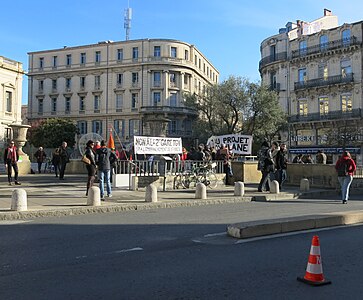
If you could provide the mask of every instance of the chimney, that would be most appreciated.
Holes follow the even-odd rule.
[[[324,11],[324,16],[332,16],[332,11],[328,9],[325,8]]]

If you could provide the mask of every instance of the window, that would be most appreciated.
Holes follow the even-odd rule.
[[[79,110],[81,111],[85,111],[85,98],[84,96],[80,96],[79,101]]]
[[[308,105],[306,99],[302,99],[298,101],[298,115],[302,116],[306,116],[308,113]]]
[[[160,46],[154,46],[154,57],[160,57],[161,55],[161,50]]]
[[[133,47],[132,50],[132,58],[133,60],[137,60],[138,58],[138,47]]]
[[[341,108],[342,112],[351,112],[352,110],[352,95],[350,94],[344,94],[346,95],[341,95]]]
[[[98,89],[96,90],[100,89],[101,81],[101,77],[100,75],[96,75],[95,78],[95,89]]]
[[[319,97],[319,109],[320,115],[324,115],[329,113],[329,104],[328,97],[326,96],[322,96],[324,97]]]
[[[45,58],[41,57],[39,59],[39,68],[42,69],[44,68],[44,59]]]
[[[86,64],[86,53],[81,53],[80,56],[80,64],[82,65]]]
[[[100,63],[101,61],[101,52],[100,51],[96,51],[95,54],[95,61],[96,63]]]
[[[187,86],[189,85],[189,75],[188,74],[184,74],[184,85]]]
[[[114,129],[117,135],[121,136],[122,137],[126,136],[125,135],[125,120],[114,120]]]
[[[52,63],[54,69],[55,68],[57,67],[57,56],[53,56],[53,65]]]
[[[161,102],[161,92],[154,92],[153,95],[153,105],[156,106]]]
[[[117,61],[122,61],[123,59],[123,49],[117,49]]]
[[[70,54],[69,53],[66,57],[66,65],[69,66],[72,64],[72,55]]]
[[[71,89],[71,78],[66,78],[66,89],[69,90]]]
[[[117,75],[117,86],[122,86],[123,84],[123,75],[124,74],[120,73],[118,74]]]
[[[197,67],[197,60],[198,62],[197,57],[197,55],[195,55],[194,58],[194,62]]]
[[[177,121],[175,120],[171,120],[168,124],[168,129],[169,133],[171,133],[175,134],[177,129]]]
[[[299,49],[300,55],[306,55],[307,53],[307,41],[300,41],[299,45]]]
[[[43,80],[39,80],[38,83],[38,88],[39,92],[43,92],[44,88],[44,81]]]
[[[318,66],[318,78],[323,79],[326,81],[327,79],[328,81],[328,66],[326,64],[322,64]]]
[[[130,119],[129,122],[129,137],[132,137],[139,134],[139,124],[140,124],[139,120],[134,119]]]
[[[83,89],[85,88],[86,78],[87,77],[80,77],[80,88]]]
[[[320,47],[321,51],[327,50],[328,48],[328,37],[327,35],[324,35],[320,36]]]
[[[132,83],[134,86],[137,85],[138,81],[138,73],[132,73]]]
[[[98,120],[94,120],[93,122],[92,120],[92,132],[96,133],[102,136],[102,121]]]
[[[69,97],[65,97],[65,113],[68,114],[70,113],[71,109],[71,98]]]
[[[12,112],[12,92],[8,91],[6,91],[6,96],[5,94],[6,100],[6,112]]]
[[[38,99],[38,113],[41,114],[43,113],[43,99]]]
[[[301,84],[302,83],[306,82],[307,78],[306,68],[302,68],[304,69],[299,69],[298,72],[298,80]]]
[[[184,58],[185,60],[189,60],[189,52],[190,51],[186,50],[184,52]]]
[[[100,96],[98,95],[94,95],[94,108],[95,112],[98,111],[99,111],[100,107]]]
[[[170,56],[173,58],[177,58],[177,48],[175,47],[171,47],[171,51]]]
[[[57,90],[57,81],[58,80],[54,79],[52,81],[52,90],[55,91]]]
[[[136,93],[132,93],[131,102],[131,107],[132,109],[136,109],[138,100],[138,94]]]
[[[270,48],[270,55],[271,61],[275,61],[276,59],[276,45],[271,45]]]
[[[156,87],[160,87],[161,85],[161,72],[157,72],[159,71],[153,73],[153,86]]]
[[[175,107],[177,106],[177,93],[171,93],[170,96],[170,106]]]
[[[85,121],[78,121],[77,123],[77,127],[80,134],[82,135],[87,133],[87,122]]]
[[[56,99],[55,97],[51,99],[51,113],[54,114],[56,113],[57,109],[57,97]]]
[[[201,69],[201,59],[199,59],[199,69]]]
[[[115,107],[116,105],[116,110],[121,110],[123,106],[123,95],[121,94],[116,94],[116,100]]]
[[[277,85],[276,72],[271,72],[270,75],[270,86],[272,90],[276,90]]]
[[[171,87],[175,87],[176,85],[176,77],[177,77],[176,73],[172,72],[169,73],[170,85]]]
[[[342,60],[341,61],[341,72],[342,78],[345,78],[351,76],[352,72],[351,62],[350,59],[344,59]]]
[[[342,31],[342,40],[343,46],[348,46],[350,45],[351,35],[350,29],[347,29]]]

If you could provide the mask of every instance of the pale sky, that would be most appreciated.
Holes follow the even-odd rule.
[[[253,81],[259,81],[258,65],[260,58],[260,44],[265,38],[278,33],[278,29],[284,27],[288,21],[294,22],[298,19],[306,21],[312,21],[322,16],[324,8],[330,9],[339,18],[339,25],[363,20],[363,0],[351,0],[346,1],[338,0],[273,1],[221,0],[185,0],[181,1],[159,0],[107,0],[103,1],[89,0],[66,0],[60,1],[38,0],[1,1],[0,34],[0,55],[23,63],[23,67],[27,72],[28,64],[27,52],[56,49],[66,46],[75,46],[92,44],[106,40],[120,41],[125,40],[124,17],[124,10],[129,4],[132,9],[132,15],[130,39],[163,38],[180,40],[195,45],[219,71],[221,81],[231,75],[246,77]],[[27,77],[23,78],[23,104],[27,104]]]

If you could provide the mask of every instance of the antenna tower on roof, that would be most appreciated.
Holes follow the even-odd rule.
[[[126,40],[129,40],[129,38],[131,26],[132,10],[129,6],[129,0],[128,2],[128,7],[129,8],[125,9],[124,18],[124,27],[126,30]]]

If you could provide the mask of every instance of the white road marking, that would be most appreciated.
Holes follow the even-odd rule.
[[[135,251],[140,251],[144,250],[144,249],[140,247],[136,247],[134,248],[128,249],[124,249],[112,252],[113,253],[123,253]]]
[[[204,237],[209,237],[218,236],[225,235],[228,233],[224,232],[219,232],[221,233],[213,233],[204,235]]]

